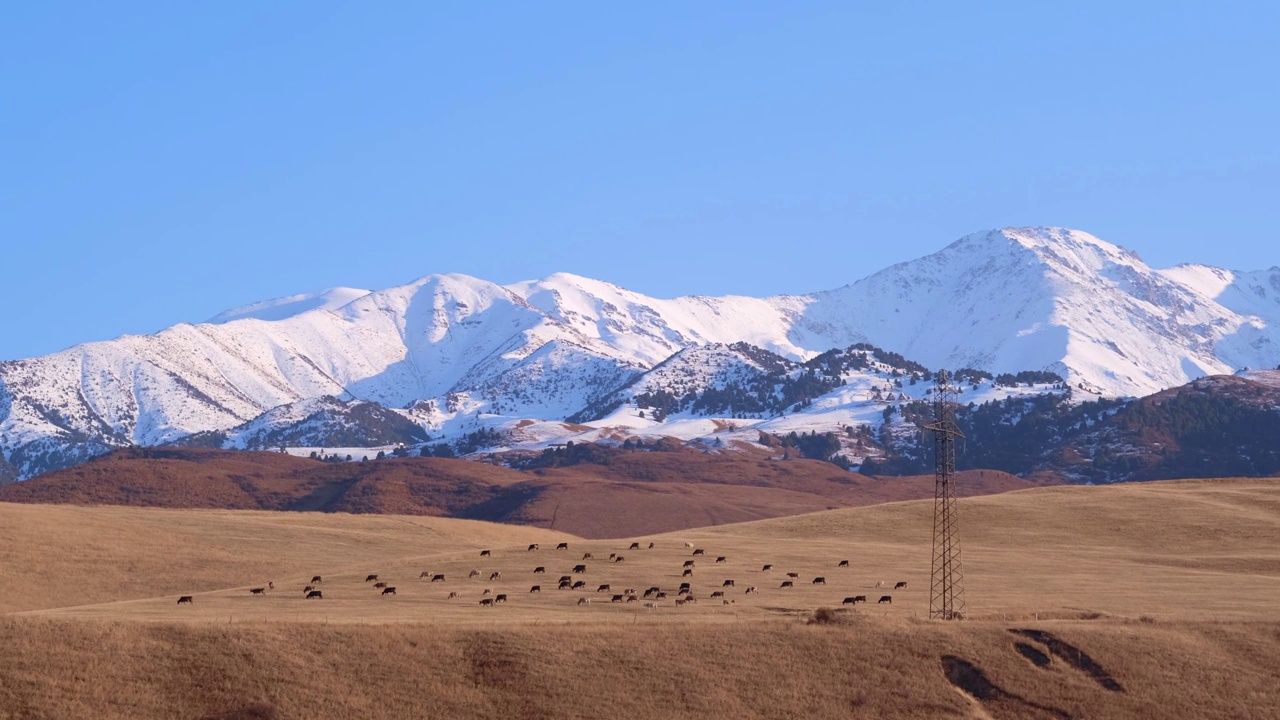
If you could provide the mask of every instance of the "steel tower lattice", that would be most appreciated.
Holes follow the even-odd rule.
[[[930,619],[953,620],[963,618],[965,610],[963,575],[955,492],[955,439],[964,437],[955,420],[957,391],[948,372],[942,370],[938,375],[934,395],[934,422],[925,427],[934,434],[935,448],[935,497],[930,605]]]

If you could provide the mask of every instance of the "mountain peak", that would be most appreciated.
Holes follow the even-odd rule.
[[[308,311],[321,309],[333,311],[361,297],[370,294],[371,290],[343,287],[337,287],[313,293],[296,294],[252,303],[223,311],[205,322],[212,324],[223,324],[244,319],[254,319],[268,321],[277,321],[287,319]]]
[[[1035,251],[1047,251],[1051,253],[1078,252],[1082,251],[1096,253],[1117,259],[1124,259],[1128,262],[1141,261],[1136,253],[1097,237],[1085,231],[1055,226],[1030,226],[1026,227],[1006,227],[970,234],[953,245],[970,244],[996,244],[1001,243],[1014,244]]]

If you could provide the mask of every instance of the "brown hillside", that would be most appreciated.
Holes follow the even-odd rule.
[[[604,464],[585,464],[521,472],[481,462],[431,458],[411,458],[332,464],[275,453],[226,451],[190,448],[126,449],[93,462],[0,488],[0,502],[340,512],[439,516],[519,523],[559,530],[586,537],[622,537],[932,496],[932,477],[873,478],[845,472],[828,463],[809,460],[775,460],[760,452],[705,453],[691,450],[613,453]],[[996,471],[970,471],[961,477],[964,494],[988,494],[1032,486],[1027,481]]]
[[[1280,628],[1276,623],[1156,625],[1072,622],[1028,625],[1087,653],[1121,688],[1113,691],[1056,656],[1042,669],[1015,651],[1020,625],[899,623],[868,618],[851,624],[814,625],[771,623],[507,627],[468,629],[431,626],[121,624],[0,619],[0,718],[31,720],[205,718],[210,720],[361,719],[666,718],[674,719],[853,718],[984,718],[998,720],[1113,718],[1279,718]],[[948,679],[944,656],[970,663],[981,679],[954,674],[974,691],[963,693]]]
[[[931,501],[894,503],[659,535],[640,540],[583,540],[533,528],[448,519],[395,516],[0,504],[0,606],[43,609],[0,617],[0,718],[551,718],[1040,718],[1280,718],[1280,633],[1275,598],[1280,589],[1280,483],[1264,480],[1220,480],[1034,489],[961,501],[968,613],[961,623],[927,622]],[[673,588],[692,553],[686,541],[706,550],[692,579],[700,602],[613,603],[593,586]],[[529,593],[529,584],[553,582],[589,551],[588,590]],[[323,574],[324,599],[308,602],[300,590],[313,574]],[[375,572],[400,590],[385,598],[364,577]],[[477,604],[489,588],[510,598],[495,608]],[[870,604],[841,608],[840,599],[856,593],[873,596]],[[445,584],[418,579],[426,567],[449,576]],[[723,586],[735,602],[724,605],[707,593]],[[778,587],[790,570],[802,581],[791,590]],[[265,576],[276,579],[276,589],[254,597]],[[626,553],[625,563],[608,563],[608,553]],[[193,594],[194,604],[176,604],[178,594]],[[882,578],[906,587],[880,590]]]

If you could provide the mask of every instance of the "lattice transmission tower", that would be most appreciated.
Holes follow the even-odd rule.
[[[934,434],[936,463],[935,474],[935,498],[930,606],[930,619],[953,620],[962,618],[965,611],[962,565],[955,492],[955,440],[963,437],[955,420],[957,390],[948,372],[942,370],[938,375],[934,395],[934,422],[925,427]]]

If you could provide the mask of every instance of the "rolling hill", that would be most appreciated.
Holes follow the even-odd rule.
[[[849,473],[828,463],[802,459],[779,461],[760,451],[711,454],[673,446],[669,452],[608,450],[607,464],[586,464],[521,472],[485,463],[435,458],[409,458],[347,463],[324,463],[279,453],[224,451],[194,448],[152,448],[123,450],[83,465],[0,488],[0,502],[224,509],[247,509],[417,515],[478,519],[544,527],[587,537],[619,537],[898,500],[932,496],[932,477],[872,478]],[[1029,487],[1030,483],[1003,473],[983,471],[964,475],[965,494],[989,493]]]

